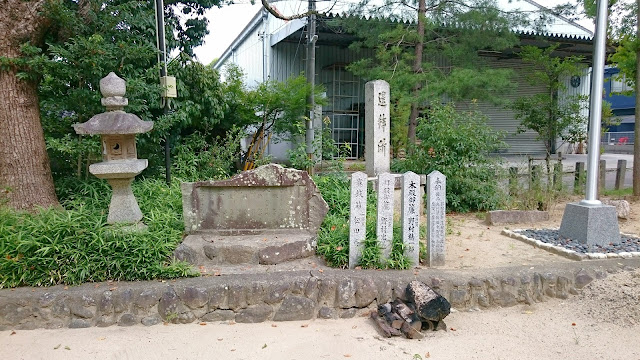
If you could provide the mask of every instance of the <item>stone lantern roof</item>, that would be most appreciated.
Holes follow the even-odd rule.
[[[103,96],[102,103],[107,109],[107,112],[95,115],[85,123],[77,124],[73,125],[76,133],[86,135],[120,135],[144,133],[150,131],[153,126],[153,122],[141,120],[138,116],[123,111],[124,106],[128,105],[128,100],[124,97],[126,90],[126,82],[112,72],[100,81],[100,89]]]

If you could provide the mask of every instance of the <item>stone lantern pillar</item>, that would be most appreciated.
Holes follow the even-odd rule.
[[[154,122],[148,121],[143,121],[136,115],[127,113],[122,109],[128,104],[128,100],[124,96],[126,92],[126,82],[112,72],[100,81],[100,90],[103,96],[102,105],[106,107],[107,112],[95,115],[85,123],[72,125],[77,133],[87,135],[100,135],[102,142],[102,162],[90,165],[89,172],[99,178],[107,180],[113,190],[107,222],[111,224],[120,223],[138,223],[143,216],[131,188],[131,184],[135,176],[142,172],[148,165],[147,159],[137,159],[135,135],[151,131]]]

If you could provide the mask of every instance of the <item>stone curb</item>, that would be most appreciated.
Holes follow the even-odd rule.
[[[580,253],[573,250],[567,249],[561,246],[551,244],[517,233],[517,231],[522,231],[521,229],[511,230],[503,229],[501,234],[545,250],[570,259],[579,261],[583,260],[626,258],[624,259],[633,258],[640,258],[640,252],[629,252],[607,253]],[[635,237],[637,235],[621,234],[625,236]]]
[[[607,277],[607,273],[640,268],[640,258],[625,259],[621,258],[571,263],[559,263],[538,268],[526,266],[489,269],[455,270],[421,269],[402,271],[342,270],[338,269],[213,276],[165,281],[98,283],[83,284],[75,287],[23,288],[0,290],[0,330],[47,328],[69,328],[142,325],[149,326],[165,322],[178,323],[233,321],[246,323],[269,321],[306,320],[317,318],[347,318],[366,315],[378,305],[404,296],[405,287],[412,279],[424,282],[449,300],[452,306],[460,310],[535,303],[550,298],[566,298],[579,293],[580,289],[595,279]]]

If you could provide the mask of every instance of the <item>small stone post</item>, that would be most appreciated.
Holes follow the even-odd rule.
[[[575,167],[574,191],[575,195],[581,193],[583,189],[582,188],[584,185],[584,166],[585,166],[584,162],[576,162]]]
[[[624,182],[626,173],[627,161],[625,160],[620,159],[617,163],[617,168],[615,184],[615,189],[618,190],[622,189],[624,186]]]
[[[446,202],[446,176],[438,171],[434,171],[427,176],[427,217],[428,221],[427,232],[427,240],[428,262],[428,266],[443,266],[445,263],[445,224]]]
[[[419,210],[421,207],[421,199],[419,190],[420,186],[420,176],[412,172],[406,172],[402,178],[402,227],[402,236],[405,247],[405,254],[411,261],[414,266],[419,265],[419,218],[420,220]]]
[[[381,249],[381,259],[384,263],[389,259],[392,248],[393,236],[394,197],[395,178],[394,175],[387,173],[383,173],[378,176],[378,187],[377,191],[378,195],[377,218],[377,239]]]
[[[603,194],[605,189],[606,189],[606,160],[601,159],[599,162],[599,189],[598,189],[601,196]]]
[[[366,209],[367,203],[366,199],[367,195],[367,174],[360,172],[356,172],[351,175],[350,221],[349,248],[349,268],[353,270],[361,257],[364,245],[364,241],[366,237]]]
[[[365,83],[365,158],[367,175],[373,177],[386,172],[390,172],[390,95],[389,84],[383,80],[376,80]]]

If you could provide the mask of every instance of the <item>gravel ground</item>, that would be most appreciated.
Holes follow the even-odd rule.
[[[632,252],[640,252],[640,238],[621,235],[621,242],[617,244],[613,244],[611,243],[605,246],[595,245],[587,246],[589,245],[568,238],[562,237],[557,229],[526,229],[513,232],[547,243],[563,247],[570,250],[585,254],[588,253],[609,253]]]

